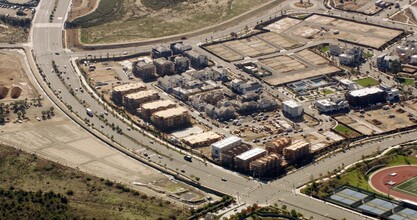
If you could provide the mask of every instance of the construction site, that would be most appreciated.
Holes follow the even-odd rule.
[[[327,15],[316,14],[312,14],[303,19],[296,18],[287,16],[279,18],[275,21],[270,21],[264,24],[264,29],[274,32],[301,43],[313,40],[317,41],[324,40],[335,39],[343,42],[347,42],[358,45],[379,49],[403,34],[404,30],[379,26],[372,24],[355,21]]]
[[[284,84],[301,80],[317,76],[332,74],[339,72],[341,69],[337,67],[332,65],[329,60],[321,56],[310,50],[306,49],[295,53],[291,55],[287,55],[272,57],[271,58],[259,59],[255,64],[263,70],[264,70],[272,74],[263,78],[264,81],[270,85],[274,86]]]

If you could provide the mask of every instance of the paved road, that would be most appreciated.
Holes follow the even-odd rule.
[[[293,193],[294,187],[309,181],[311,176],[316,177],[321,173],[325,173],[332,170],[342,163],[348,164],[361,158],[362,154],[366,155],[376,150],[411,139],[416,133],[402,136],[386,142],[382,147],[379,143],[367,144],[360,148],[353,149],[345,153],[341,153],[328,159],[302,169],[281,179],[267,183],[260,183],[214,165],[208,164],[196,159],[191,164],[183,159],[183,154],[166,146],[166,145],[154,140],[149,136],[135,130],[127,130],[127,125],[102,104],[90,96],[87,92],[81,93],[78,88],[82,87],[78,74],[71,66],[70,59],[75,56],[86,56],[86,52],[76,53],[72,53],[63,49],[62,40],[62,28],[70,0],[59,0],[53,23],[49,23],[49,14],[53,7],[53,1],[41,1],[38,12],[35,16],[32,33],[33,52],[37,63],[44,72],[53,92],[56,91],[58,97],[72,109],[79,117],[88,119],[91,129],[93,127],[127,148],[142,155],[146,151],[150,156],[150,160],[154,161],[173,170],[184,170],[185,175],[200,177],[200,183],[219,191],[238,196],[240,202],[251,204],[257,202],[262,204],[285,203],[290,209],[294,207],[302,211],[305,216],[312,216],[316,219],[325,219],[329,217],[335,218],[360,219],[359,215],[337,208],[315,200],[307,199]],[[203,39],[212,37],[216,38],[227,34],[234,30],[242,29],[246,25],[251,26],[257,21],[268,18],[272,14],[282,10],[282,8],[274,8],[260,18],[251,19],[229,29],[190,39],[186,42],[194,45]],[[106,111],[111,112],[106,118],[109,123],[113,123],[123,129],[124,135],[118,134],[95,116],[91,118],[86,115],[85,110],[86,106],[99,113]],[[101,51],[87,52],[89,54],[97,55],[111,53],[121,53],[125,51],[129,54],[140,51],[149,51],[150,45],[137,48],[130,48]],[[55,61],[60,71],[64,72],[63,83],[52,69],[52,61]],[[78,90],[73,97],[70,93],[71,88]],[[47,88],[46,83],[41,83],[42,87]],[[220,179],[226,178],[227,182]],[[148,147],[154,151],[147,150]]]

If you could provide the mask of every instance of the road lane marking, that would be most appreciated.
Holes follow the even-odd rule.
[[[58,28],[62,27],[62,24],[60,23],[37,23],[32,26],[34,27],[39,28],[43,28],[56,27],[60,27]]]

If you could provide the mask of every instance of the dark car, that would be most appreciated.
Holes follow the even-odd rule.
[[[192,157],[190,155],[186,155],[185,157],[184,155],[184,160],[191,162],[192,162]]]

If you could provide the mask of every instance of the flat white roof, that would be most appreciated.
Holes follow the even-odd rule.
[[[238,158],[241,160],[247,160],[252,158],[256,156],[265,152],[266,152],[266,150],[261,148],[254,148],[249,150],[245,152],[244,152],[237,156],[235,157]]]
[[[342,83],[347,84],[349,84],[356,83],[348,79],[340,79],[339,81]]]
[[[325,99],[322,100],[319,100],[315,102],[322,104],[320,105],[328,106],[332,106],[337,104],[329,100]]]
[[[233,143],[240,142],[241,142],[242,139],[236,136],[231,136],[216,142],[212,144],[212,148],[213,147],[220,149],[225,147]]]
[[[350,94],[352,96],[364,96],[378,93],[383,92],[383,90],[377,87],[367,87],[369,88],[365,88],[351,91]]]
[[[287,100],[289,101],[284,101],[283,104],[291,108],[296,108],[301,106],[301,104],[293,100]]]

